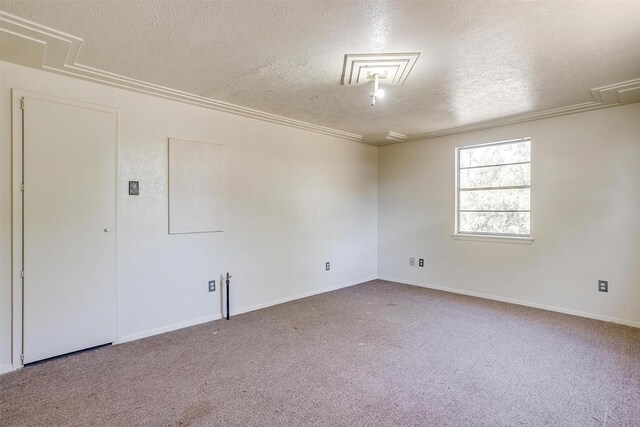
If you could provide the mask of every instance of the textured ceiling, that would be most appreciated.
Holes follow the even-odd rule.
[[[640,77],[640,1],[548,1],[526,2],[456,1],[412,2],[398,1],[354,2],[179,1],[0,1],[1,10],[84,39],[77,63],[199,95],[361,135],[393,131],[405,134],[425,133],[512,115],[568,106],[593,100],[590,89]],[[386,86],[387,95],[375,108],[369,107],[367,86],[340,86],[344,53],[417,52],[422,53],[404,86]],[[3,51],[20,50],[19,40],[3,34]],[[23,56],[27,66],[35,61],[32,54]]]

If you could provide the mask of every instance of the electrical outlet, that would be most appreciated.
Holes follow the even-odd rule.
[[[326,262],[325,265],[325,270],[328,271],[331,269],[330,264],[330,262]]]
[[[409,258],[409,265],[411,266],[415,266],[415,258]]]
[[[215,292],[216,288],[216,284],[215,280],[212,280],[208,282],[208,288],[209,292]]]
[[[599,280],[598,283],[598,288],[599,292],[608,292],[608,281],[603,280]]]
[[[424,267],[424,259],[419,259],[419,267]]]

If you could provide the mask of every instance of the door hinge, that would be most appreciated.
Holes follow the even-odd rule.
[[[25,270],[21,271],[21,278],[24,278],[24,271]]]
[[[24,184],[21,184],[21,191],[24,191]]]
[[[21,361],[21,363],[24,363],[24,354],[22,353],[20,357]]]
[[[19,108],[23,110],[24,110],[24,98],[21,98],[20,101],[20,106]]]

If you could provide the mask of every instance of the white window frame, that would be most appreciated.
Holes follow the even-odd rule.
[[[519,142],[531,141],[530,137],[513,139],[486,143],[467,145],[456,147],[455,152],[455,217],[453,239],[461,240],[512,243],[529,244],[533,243],[533,217],[531,213],[533,209],[533,174],[531,169],[531,180],[530,185],[520,186],[492,187],[489,189],[524,188],[530,188],[530,207],[529,211],[530,215],[530,233],[527,235],[519,235],[504,233],[491,233],[485,232],[467,233],[459,231],[460,213],[460,150],[465,149],[483,146],[501,145]],[[533,165],[533,144],[531,144],[530,162],[526,162],[508,163],[511,164],[528,164]],[[500,165],[487,165],[481,167],[496,166]]]

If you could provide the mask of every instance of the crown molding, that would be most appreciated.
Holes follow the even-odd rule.
[[[493,120],[485,121],[457,127],[424,133],[409,135],[405,141],[408,142],[421,140],[491,128],[526,122],[572,114],[633,103],[640,102],[640,78],[591,89],[593,100],[579,104],[536,112],[527,113],[509,116]]]
[[[215,110],[264,121],[376,146],[421,140],[526,122],[633,103],[640,102],[640,78],[591,89],[593,101],[552,109],[509,116],[481,122],[423,133],[407,135],[391,131],[363,136],[273,114],[201,96],[113,73],[76,62],[83,39],[4,12],[0,10],[0,31],[26,40],[44,47],[41,69],[107,85]]]
[[[13,15],[0,11],[0,31],[25,39],[32,42],[44,45],[44,53],[41,68],[45,70],[107,85],[173,100],[268,122],[319,133],[344,139],[359,142],[363,141],[361,135],[338,130],[257,110],[201,96],[109,72],[81,64],[76,61],[82,43],[82,39]]]

